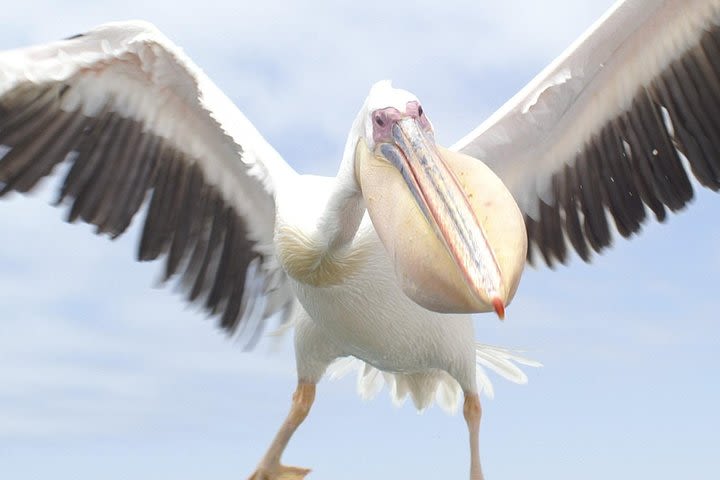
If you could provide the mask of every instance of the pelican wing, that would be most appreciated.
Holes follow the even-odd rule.
[[[209,313],[219,315],[221,327],[233,333],[240,327],[254,343],[265,319],[278,312],[288,314],[293,300],[284,274],[276,261],[272,245],[275,216],[274,190],[280,179],[295,174],[249,122],[185,54],[154,27],[141,21],[105,24],[87,33],[54,43],[0,53],[0,196],[12,191],[27,192],[64,160],[71,163],[60,189],[58,203],[69,203],[69,221],[85,220],[113,238],[123,233],[144,203],[148,205],[137,256],[140,261],[166,256],[165,280],[177,273],[190,301],[202,302]]]
[[[720,0],[630,0],[618,2],[573,45],[489,119],[452,147],[486,162],[506,183],[525,215],[529,241],[529,261],[533,250],[539,251],[548,265],[568,260],[568,242],[586,262],[594,251],[599,252],[611,243],[614,228],[625,238],[639,231],[650,210],[658,221],[664,221],[668,211],[678,211],[694,196],[687,167],[701,184],[716,191],[720,185]]]

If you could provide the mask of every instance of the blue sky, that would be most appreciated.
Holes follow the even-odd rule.
[[[264,345],[252,354],[245,353],[169,288],[157,289],[158,265],[132,263],[138,229],[114,243],[91,235],[89,227],[64,224],[61,212],[48,205],[56,184],[47,182],[39,195],[0,200],[0,474],[3,478],[142,479],[247,478],[286,412],[295,380],[291,342]],[[715,193],[700,191],[692,207],[662,225],[651,225],[633,242],[622,241],[588,267],[575,260],[569,268],[528,270],[504,324],[487,315],[476,318],[478,340],[519,348],[546,366],[529,372],[529,385],[517,386],[495,378],[496,399],[485,400],[481,439],[484,468],[488,479],[545,478],[570,479],[710,477],[720,466],[718,363],[720,359],[720,296],[716,287],[720,265],[720,202]],[[350,124],[371,84],[386,77],[419,95],[444,145],[453,143],[503,103],[564,48],[610,5],[611,0],[519,0],[455,2],[415,1],[378,2],[204,1],[201,6],[176,2],[30,0],[0,12],[0,49],[62,38],[109,20],[143,18],[154,22],[202,66],[298,171],[334,175]],[[467,432],[461,416],[448,416],[436,407],[419,416],[409,404],[395,409],[384,392],[371,402],[360,400],[350,379],[320,383],[315,408],[287,450],[286,462],[314,468],[311,479],[420,478],[467,478]]]

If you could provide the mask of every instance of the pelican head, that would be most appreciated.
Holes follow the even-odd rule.
[[[412,300],[430,310],[448,313],[495,311],[501,319],[515,292],[525,263],[527,243],[522,215],[512,196],[498,177],[479,160],[444,148],[435,143],[432,124],[418,99],[409,92],[394,88],[386,81],[374,85],[361,113],[354,160],[355,174],[375,229],[394,263],[395,271],[403,290]]]

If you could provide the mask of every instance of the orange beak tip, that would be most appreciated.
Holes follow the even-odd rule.
[[[504,320],[505,316],[505,308],[504,304],[502,300],[498,298],[494,298],[492,302],[494,309],[500,320]]]

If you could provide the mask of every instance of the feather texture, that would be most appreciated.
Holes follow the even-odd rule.
[[[12,191],[28,192],[60,163],[71,162],[71,167],[61,185],[57,203],[69,203],[68,221],[81,220],[96,226],[96,231],[114,238],[125,232],[144,203],[148,207],[137,257],[143,261],[166,257],[164,280],[177,275],[190,301],[200,301],[209,313],[218,316],[220,326],[229,333],[240,333],[252,346],[267,319],[277,313],[285,316],[290,312],[293,296],[274,255],[275,189],[282,179],[295,174],[237,109],[181,51],[151,25],[141,22],[105,24],[87,33],[58,42],[0,53],[0,179],[0,196]]]
[[[583,261],[590,261],[592,251],[600,252],[609,247],[617,234],[626,238],[638,233],[651,211],[658,221],[664,221],[668,210],[675,212],[685,207],[694,195],[689,173],[703,186],[718,192],[720,188],[720,37],[720,0],[630,0],[619,2],[573,45],[490,118],[452,147],[486,162],[508,186],[525,216],[529,244],[528,259],[531,263],[540,257],[550,266],[569,261],[568,246],[572,246]],[[684,167],[682,158],[688,159],[689,171]]]
[[[383,372],[355,357],[347,356],[335,360],[328,368],[326,374],[330,380],[338,380],[357,370],[357,391],[361,398],[368,400],[374,399],[384,386],[387,386],[391,399],[396,406],[402,406],[409,395],[418,411],[423,411],[435,402],[447,413],[452,414],[457,413],[462,397],[462,391],[457,381],[444,371],[436,370],[411,374],[403,373]],[[527,383],[527,376],[517,365],[536,368],[543,364],[527,358],[512,350],[484,344],[476,344],[476,359],[477,363],[476,376],[479,391],[484,393],[488,398],[495,398],[493,385],[485,370],[486,368],[506,379],[519,384]]]

